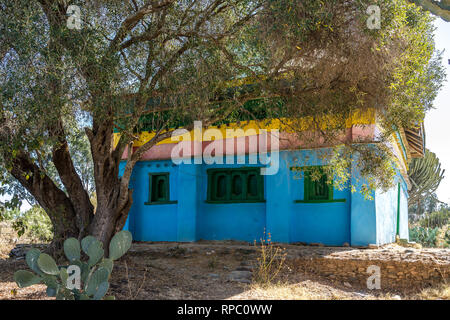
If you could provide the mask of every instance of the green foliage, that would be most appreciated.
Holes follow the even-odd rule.
[[[435,50],[432,19],[429,14],[414,5],[402,0],[352,1],[325,1],[273,1],[261,23],[265,28],[255,37],[262,42],[272,44],[265,47],[267,56],[274,60],[283,58],[283,53],[291,58],[287,74],[289,89],[285,89],[280,99],[284,104],[283,115],[290,118],[310,116],[306,130],[303,122],[292,124],[302,141],[312,142],[319,137],[331,145],[342,144],[339,134],[345,129],[345,121],[355,109],[373,108],[380,110],[378,120],[384,130],[377,144],[361,146],[344,146],[334,154],[328,154],[336,184],[346,185],[352,164],[359,172],[360,189],[368,199],[375,188],[381,188],[385,190],[393,186],[395,174],[394,155],[386,145],[398,128],[414,128],[423,121],[445,78],[441,54]],[[369,30],[366,26],[368,16],[365,11],[369,5],[379,5],[381,10],[381,29]],[[331,64],[330,61],[351,61],[351,67],[347,68],[338,63]],[[329,116],[337,121],[320,121]],[[311,138],[310,130],[318,133]],[[348,15],[351,6],[354,11]],[[274,87],[281,84],[275,81]]]
[[[6,212],[4,204],[1,201],[0,203],[0,222],[4,220],[5,210]]]
[[[438,1],[432,0],[409,0],[409,1],[414,3],[417,5],[421,6],[426,10],[430,11],[431,13],[440,17],[445,21],[450,22],[450,2],[447,0],[442,0]]]
[[[64,243],[64,251],[68,260],[71,261],[78,260],[81,258],[80,245],[79,241],[77,239],[73,238],[68,238]]]
[[[46,274],[54,275],[58,275],[60,273],[58,267],[52,257],[47,254],[43,253],[41,254],[40,254],[37,261],[37,265],[42,272]]]
[[[110,258],[103,257],[104,252],[101,242],[91,236],[86,237],[80,242],[74,238],[67,239],[64,243],[64,252],[69,262],[69,266],[58,266],[52,257],[35,249],[29,250],[26,255],[26,261],[28,265],[36,274],[23,270],[16,271],[14,275],[14,280],[20,288],[42,283],[47,286],[46,292],[48,296],[54,297],[58,300],[90,300],[113,299],[114,297],[104,297],[109,288],[109,281],[113,268],[113,261],[121,257],[128,251],[131,246],[131,232],[123,230],[115,234],[110,243]],[[69,276],[67,269],[71,264],[80,267],[81,275],[80,289],[68,287]],[[88,262],[81,262],[81,248],[89,257]]]
[[[15,194],[14,199],[48,197],[36,185],[50,181],[69,197],[65,203],[81,203],[79,195],[93,192],[92,180],[100,184],[96,190],[108,190],[124,199],[129,199],[121,188],[127,181],[120,181],[117,172],[123,150],[136,138],[134,133],[144,128],[158,133],[153,142],[158,142],[167,128],[200,120],[205,123],[219,123],[225,119],[237,119],[243,114],[276,118],[282,115],[289,118],[311,117],[305,128],[293,123],[304,142],[312,140],[304,132],[317,131],[328,145],[337,145],[346,121],[355,109],[374,108],[378,109],[385,132],[379,143],[386,142],[395,128],[416,126],[421,123],[440,87],[444,76],[440,55],[434,48],[432,20],[428,13],[404,0],[320,0],[242,0],[168,1],[156,6],[157,2],[133,1],[133,5],[123,5],[123,1],[83,1],[81,30],[68,29],[66,19],[67,2],[56,5],[51,1],[3,0],[0,18],[0,43],[0,166],[0,194]],[[347,149],[345,162],[334,159],[337,182],[346,185],[352,158],[357,159],[361,175],[361,189],[368,197],[375,187],[393,184],[392,154],[385,147]],[[366,8],[374,4],[381,6],[381,30],[368,30]],[[120,179],[129,179],[134,165],[154,144],[149,143],[137,149]],[[62,142],[67,142],[71,156],[55,157]],[[318,120],[331,114],[339,121],[326,123],[326,128],[318,127]],[[122,135],[116,149],[110,148],[113,129]],[[63,180],[61,172],[73,165],[77,173]],[[91,151],[100,174],[93,179]],[[267,112],[247,101],[261,100]],[[49,215],[64,203],[50,203]],[[98,206],[108,206],[106,195],[101,195]],[[69,192],[78,177],[84,185]],[[98,257],[92,252],[90,264],[97,263]],[[84,126],[91,137],[86,139]],[[103,149],[102,143],[108,145],[108,152]],[[25,190],[34,190],[32,196]]]
[[[414,227],[410,228],[410,234],[411,240],[422,243],[424,246],[441,247],[446,248],[450,247],[450,234],[449,230],[450,222],[450,209],[448,205],[442,202],[437,209],[437,206],[433,206],[436,210],[428,213],[422,214],[419,220],[413,222]]]
[[[373,190],[378,189],[387,190],[392,187],[392,183],[396,173],[394,164],[391,155],[386,146],[382,145],[371,145],[362,144],[358,145],[339,145],[331,150],[317,150],[317,157],[324,163],[328,165],[323,166],[324,172],[327,176],[328,183],[332,183],[335,189],[342,190],[348,187],[351,183],[350,179],[353,177],[352,192],[359,192],[363,194],[366,199],[373,199]],[[296,161],[293,165],[301,168],[308,165],[311,159],[305,157]],[[313,169],[312,175],[313,180],[317,180],[319,171]],[[292,170],[301,172],[301,170]]]
[[[14,275],[14,279],[19,287],[21,288],[26,287],[37,284],[41,282],[41,278],[40,278],[31,272],[24,270],[18,270]]]
[[[425,247],[435,247],[439,228],[426,228],[418,226],[409,229],[409,237],[410,241],[413,241],[421,244]]]
[[[436,193],[432,193],[430,196],[426,197],[422,200],[414,203],[409,203],[408,207],[408,211],[409,219],[410,223],[415,223],[419,220],[434,212],[440,211],[442,210],[449,209],[448,204],[444,203],[439,200]]]
[[[48,216],[44,210],[39,206],[34,206],[25,212],[21,212],[17,209],[5,210],[3,216],[3,220],[11,222],[13,228],[17,233],[19,237],[25,236],[35,241],[42,241],[46,242],[51,241],[53,237],[52,224]]]
[[[120,257],[126,253],[126,252],[130,247],[132,242],[132,238],[131,233],[127,232],[129,233],[124,233],[119,237],[114,237],[111,241],[109,245],[109,249],[110,259],[115,260],[119,259]]]
[[[444,239],[445,243],[444,247],[449,248],[450,248],[450,229],[449,229],[445,232]]]
[[[445,170],[441,169],[441,164],[438,157],[432,152],[426,149],[425,156],[424,158],[417,158],[412,160],[409,166],[408,173],[412,186],[411,190],[409,192],[409,197],[408,202],[409,206],[416,204],[425,202],[425,199],[431,196],[437,189],[444,177]]]
[[[430,228],[441,228],[446,225],[450,223],[450,209],[446,208],[443,208],[438,211],[433,212],[427,215],[423,219],[419,220],[419,225],[425,228],[427,227]]]

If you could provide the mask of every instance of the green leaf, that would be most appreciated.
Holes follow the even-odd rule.
[[[42,282],[47,286],[53,288],[58,288],[58,284],[56,276],[50,275],[43,275],[42,278]]]
[[[47,287],[46,292],[47,296],[50,297],[56,297],[57,289],[51,287]]]
[[[68,276],[67,269],[65,268],[61,268],[60,271],[60,275],[61,281],[63,286],[65,287],[67,286],[67,282]]]
[[[82,249],[87,255],[88,253],[88,249],[91,243],[98,241],[95,237],[91,236],[86,236],[86,237],[82,239],[81,244]]]
[[[79,241],[75,238],[70,238],[64,241],[64,252],[66,256],[69,261],[79,260],[81,256],[80,253],[80,245]]]
[[[27,287],[36,284],[40,283],[41,280],[42,279],[31,272],[24,270],[19,270],[14,273],[14,279],[18,286],[21,288]]]
[[[52,257],[47,254],[43,253],[38,257],[37,263],[39,267],[44,273],[52,275],[59,275],[59,271],[58,267]]]
[[[93,299],[96,300],[101,300],[105,295],[109,288],[109,283],[107,282],[102,282],[98,287],[98,288],[95,294],[94,295]]]
[[[107,296],[102,300],[115,300],[115,297],[113,296]]]
[[[107,269],[102,267],[100,267],[90,276],[85,287],[85,293],[89,295],[94,295],[97,291],[101,283],[106,282],[107,282],[109,277],[109,273]]]
[[[109,246],[109,254],[110,254],[109,258],[113,260],[116,260],[123,256],[130,248],[132,243],[132,236],[130,232],[126,230],[121,230],[123,231],[118,232],[112,239]]]
[[[107,269],[111,275],[113,268],[113,261],[112,259],[104,258],[100,264],[99,263],[99,267],[103,267]]]
[[[62,287],[57,290],[56,299],[57,300],[75,300],[74,294],[69,290],[63,287]]]
[[[41,253],[38,249],[34,248],[33,248],[29,250],[26,255],[26,261],[29,267],[35,272],[39,274],[42,274],[42,272],[39,268],[37,264],[37,261]]]
[[[88,263],[89,267],[90,267],[96,264],[103,257],[104,253],[103,246],[101,242],[97,240],[94,240],[89,246],[87,254],[89,257]]]
[[[88,264],[89,263],[82,263],[81,266],[81,279],[83,283],[86,282],[90,272],[90,268]]]

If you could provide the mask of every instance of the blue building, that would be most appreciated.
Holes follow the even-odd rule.
[[[238,240],[251,242],[258,241],[270,232],[272,241],[287,243],[321,243],[329,246],[381,244],[395,242],[396,235],[408,240],[408,180],[406,172],[409,158],[423,156],[423,129],[411,130],[398,130],[390,146],[396,156],[395,164],[397,172],[396,185],[386,192],[377,189],[372,195],[372,199],[366,199],[362,193],[351,189],[359,190],[362,182],[358,177],[358,168],[351,168],[348,186],[342,190],[334,188],[326,178],[311,179],[312,172],[322,172],[327,163],[320,155],[331,150],[330,145],[312,148],[292,141],[280,142],[280,136],[287,135],[281,130],[275,140],[265,138],[266,150],[261,151],[261,135],[279,125],[275,123],[262,130],[260,124],[251,121],[243,123],[211,128],[212,134],[194,132],[186,133],[180,141],[165,140],[150,150],[134,168],[130,187],[133,191],[133,204],[125,227],[132,232],[134,241],[169,241],[188,242],[200,240]],[[375,111],[371,111],[350,121],[345,136],[353,141],[359,140],[362,136],[375,140],[380,129],[376,121]],[[239,145],[239,140],[243,146],[240,150],[226,148],[233,142]],[[140,144],[151,138],[152,134],[147,132],[141,135]],[[228,136],[230,127],[236,129],[233,136]],[[223,139],[216,138],[223,132]]]

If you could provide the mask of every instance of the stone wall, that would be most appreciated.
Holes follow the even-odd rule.
[[[414,290],[436,285],[450,280],[450,252],[448,249],[438,250],[427,249],[417,250],[412,249],[400,250],[377,250],[369,249],[363,250],[346,251],[340,251],[329,254],[307,255],[290,256],[287,260],[287,263],[300,272],[312,273],[329,279],[343,282],[347,282],[353,286],[357,286],[367,288],[367,281],[371,274],[366,271],[370,265],[379,266],[381,275],[380,280],[382,290]]]
[[[372,265],[380,267],[381,279],[381,290],[406,292],[418,290],[450,281],[450,249],[426,248],[406,248],[393,244],[375,248],[327,247],[277,244],[281,247],[286,249],[286,262],[294,271],[309,274],[314,274],[325,279],[335,281],[343,284],[347,283],[354,288],[367,289],[367,280],[371,274],[367,273],[367,268]],[[220,241],[204,241],[195,243],[134,243],[131,252],[156,253],[163,255],[175,248],[192,252],[208,254],[213,251],[220,255],[235,253],[247,258],[249,263],[254,263],[259,254],[259,248],[243,243]]]

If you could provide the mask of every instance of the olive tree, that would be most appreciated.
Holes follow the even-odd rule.
[[[295,119],[311,117],[310,129],[317,129],[329,141],[344,144],[349,152],[359,152],[363,171],[368,176],[372,174],[387,185],[389,152],[381,147],[377,150],[360,148],[334,140],[350,114],[357,108],[382,108],[388,136],[390,128],[413,125],[422,120],[438,90],[443,76],[439,58],[434,49],[431,18],[419,8],[402,0],[379,0],[382,21],[380,29],[367,28],[367,8],[372,1],[333,0],[324,2],[285,0],[135,0],[125,1],[1,0],[0,5],[0,169],[3,185],[0,192],[14,194],[13,199],[27,198],[41,206],[51,218],[55,235],[52,247],[60,249],[65,238],[93,235],[107,246],[113,234],[124,227],[133,198],[129,183],[135,164],[159,142],[171,136],[176,128],[192,129],[194,119],[206,125],[241,119],[245,116],[256,118],[281,117]],[[341,120],[328,128],[319,128],[314,120],[331,114]],[[138,148],[132,146],[143,128],[156,134]],[[90,200],[95,195],[96,210]],[[349,164],[335,161],[337,167]],[[114,131],[121,135],[114,141]],[[127,159],[122,158],[127,149]]]

